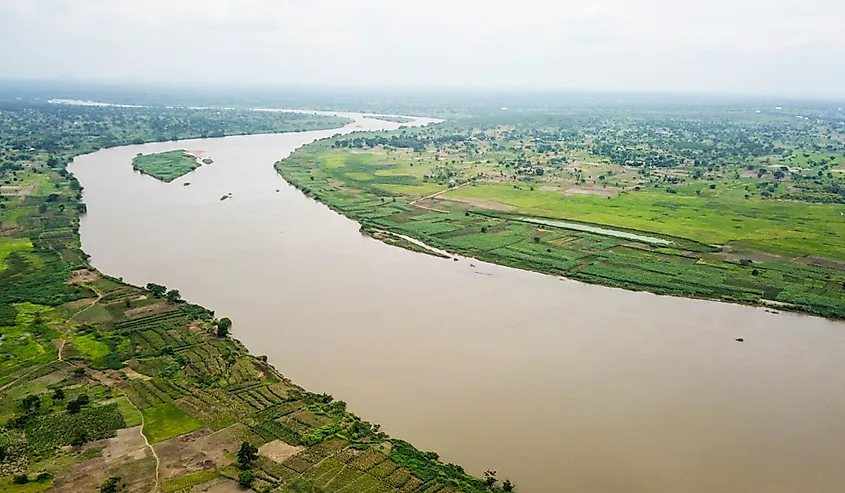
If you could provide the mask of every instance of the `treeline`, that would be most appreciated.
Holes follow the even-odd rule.
[[[343,139],[337,139],[332,146],[335,148],[355,148],[362,149],[371,148],[379,146],[387,146],[397,148],[408,148],[412,149],[416,152],[424,152],[429,145],[446,145],[468,141],[469,137],[465,135],[455,134],[432,136],[409,135],[404,133],[400,135],[393,135],[389,137],[381,136],[359,136]]]

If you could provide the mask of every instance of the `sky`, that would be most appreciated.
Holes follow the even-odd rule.
[[[215,0],[0,0],[0,79],[64,79],[142,83],[170,83],[191,85],[424,87],[429,88],[512,88],[605,91],[662,91],[699,93],[845,97],[845,1],[837,0]]]

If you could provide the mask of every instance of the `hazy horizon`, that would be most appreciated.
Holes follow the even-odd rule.
[[[327,0],[276,2],[269,0],[199,0],[127,2],[49,0],[22,3],[0,0],[0,42],[16,49],[0,52],[0,79],[87,82],[126,85],[268,88],[296,87],[311,88],[520,91],[658,93],[741,96],[750,95],[822,99],[845,97],[845,66],[836,62],[845,58],[845,5],[821,0],[722,0],[684,5],[666,0],[613,0],[552,2],[544,0],[447,2],[443,0],[398,3],[380,0],[358,3]]]

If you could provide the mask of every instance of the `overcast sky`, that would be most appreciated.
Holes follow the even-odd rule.
[[[841,0],[205,0],[0,0],[0,78],[69,78],[98,80],[230,84],[400,86],[460,87],[467,86],[525,87],[585,90],[616,90],[767,94],[845,97],[845,1]]]

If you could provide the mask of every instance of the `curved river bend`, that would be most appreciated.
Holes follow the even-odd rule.
[[[461,464],[477,476],[490,467],[513,480],[521,493],[569,492],[657,492],[842,493],[845,480],[845,324],[790,314],[775,315],[755,308],[629,292],[469,261],[453,262],[392,247],[358,234],[358,225],[299,193],[277,175],[272,164],[298,147],[338,130],[160,143],[109,149],[77,158],[70,167],[82,183],[88,211],[81,224],[82,245],[98,269],[140,286],[152,281],[178,288],[185,298],[233,319],[235,336],[302,386],[346,400],[353,411],[421,448],[438,451],[444,460]],[[215,162],[167,185],[132,171],[130,161],[139,152],[149,153],[181,148],[203,152]],[[357,121],[341,131],[398,127],[352,114]]]

